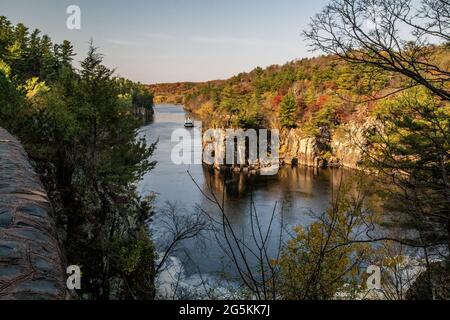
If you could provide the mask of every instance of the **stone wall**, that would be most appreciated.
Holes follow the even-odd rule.
[[[38,176],[33,169],[23,148],[18,141],[2,128],[0,128],[0,299],[27,299],[69,299],[71,295],[66,288],[66,279],[63,256],[58,241],[51,205]]]

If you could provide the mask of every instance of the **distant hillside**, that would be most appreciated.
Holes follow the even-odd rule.
[[[225,81],[217,80],[215,81],[211,81],[200,83],[190,82],[165,83],[150,85],[148,86],[150,90],[154,93],[155,103],[164,103],[183,104],[184,100],[184,97],[195,93],[198,88],[219,85]]]
[[[154,92],[156,102],[165,102],[183,104],[186,108],[210,126],[261,127],[295,128],[301,126],[305,131],[314,132],[317,128],[324,127],[332,128],[361,116],[374,108],[378,103],[376,99],[392,93],[406,80],[397,75],[383,73],[361,65],[350,64],[333,56],[322,56],[314,58],[297,60],[281,65],[274,65],[264,69],[259,67],[247,73],[241,73],[227,80],[201,83],[180,83],[151,85],[150,89]],[[449,70],[450,60],[447,47],[430,47],[430,59],[437,61]]]

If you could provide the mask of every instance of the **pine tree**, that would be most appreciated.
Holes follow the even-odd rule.
[[[280,105],[280,109],[279,113],[280,123],[283,128],[291,128],[295,127],[296,123],[296,119],[295,115],[297,110],[297,104],[295,96],[292,92],[289,92],[283,99]]]
[[[62,44],[58,46],[59,51],[58,52],[58,57],[60,61],[63,65],[70,65],[73,60],[73,58],[75,55],[73,46],[69,41],[65,40]]]

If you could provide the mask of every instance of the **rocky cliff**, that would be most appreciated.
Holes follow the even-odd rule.
[[[51,206],[47,195],[37,175],[30,164],[26,153],[18,141],[0,127],[0,299],[40,299],[67,299],[71,297],[66,287],[66,279],[63,256],[57,238],[57,234]]]
[[[300,129],[291,129],[283,132],[282,136],[280,156],[282,163],[289,165],[301,165],[313,167],[343,167],[353,169],[358,169],[361,163],[366,143],[364,135],[368,128],[373,125],[374,121],[372,118],[368,118],[363,122],[352,121],[329,132],[326,130],[320,130],[320,135],[309,135]]]
[[[366,146],[366,141],[365,134],[375,123],[374,118],[368,117],[361,121],[351,121],[347,123],[330,130],[326,128],[319,128],[315,134],[309,133],[301,128],[291,129],[283,129],[280,133],[280,151],[279,156],[281,165],[301,166],[305,166],[317,168],[336,167],[342,167],[352,169],[359,169],[361,164]],[[214,163],[204,163],[210,165],[216,169],[222,171],[229,167],[238,172],[242,170],[255,173],[265,166],[259,161],[251,162],[245,160],[245,146],[237,145],[236,155],[237,159],[241,158],[241,163],[248,163],[243,166],[227,166],[223,164],[226,156],[226,139],[223,137],[217,141],[223,141],[218,143],[215,138],[210,137],[203,141],[203,149],[208,155],[213,149],[214,159]],[[240,151],[240,147],[244,148]]]
[[[280,157],[283,164],[290,165],[295,165],[315,167],[321,167],[325,166],[324,159],[318,138],[305,135],[301,130],[295,129],[291,129],[282,134]]]

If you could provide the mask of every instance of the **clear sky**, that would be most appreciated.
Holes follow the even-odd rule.
[[[38,28],[49,35],[56,43],[66,39],[73,43],[78,54],[77,59],[82,60],[91,37],[104,55],[107,66],[117,68],[117,73],[132,80],[147,83],[187,81],[202,81],[216,79],[224,79],[243,71],[249,71],[258,66],[264,67],[273,64],[281,64],[296,58],[311,56],[300,32],[307,26],[310,17],[321,10],[329,0],[128,0],[0,0],[0,15],[5,15],[14,23],[21,22],[32,28]],[[81,30],[70,30],[66,28],[66,8],[73,3],[81,8]]]

